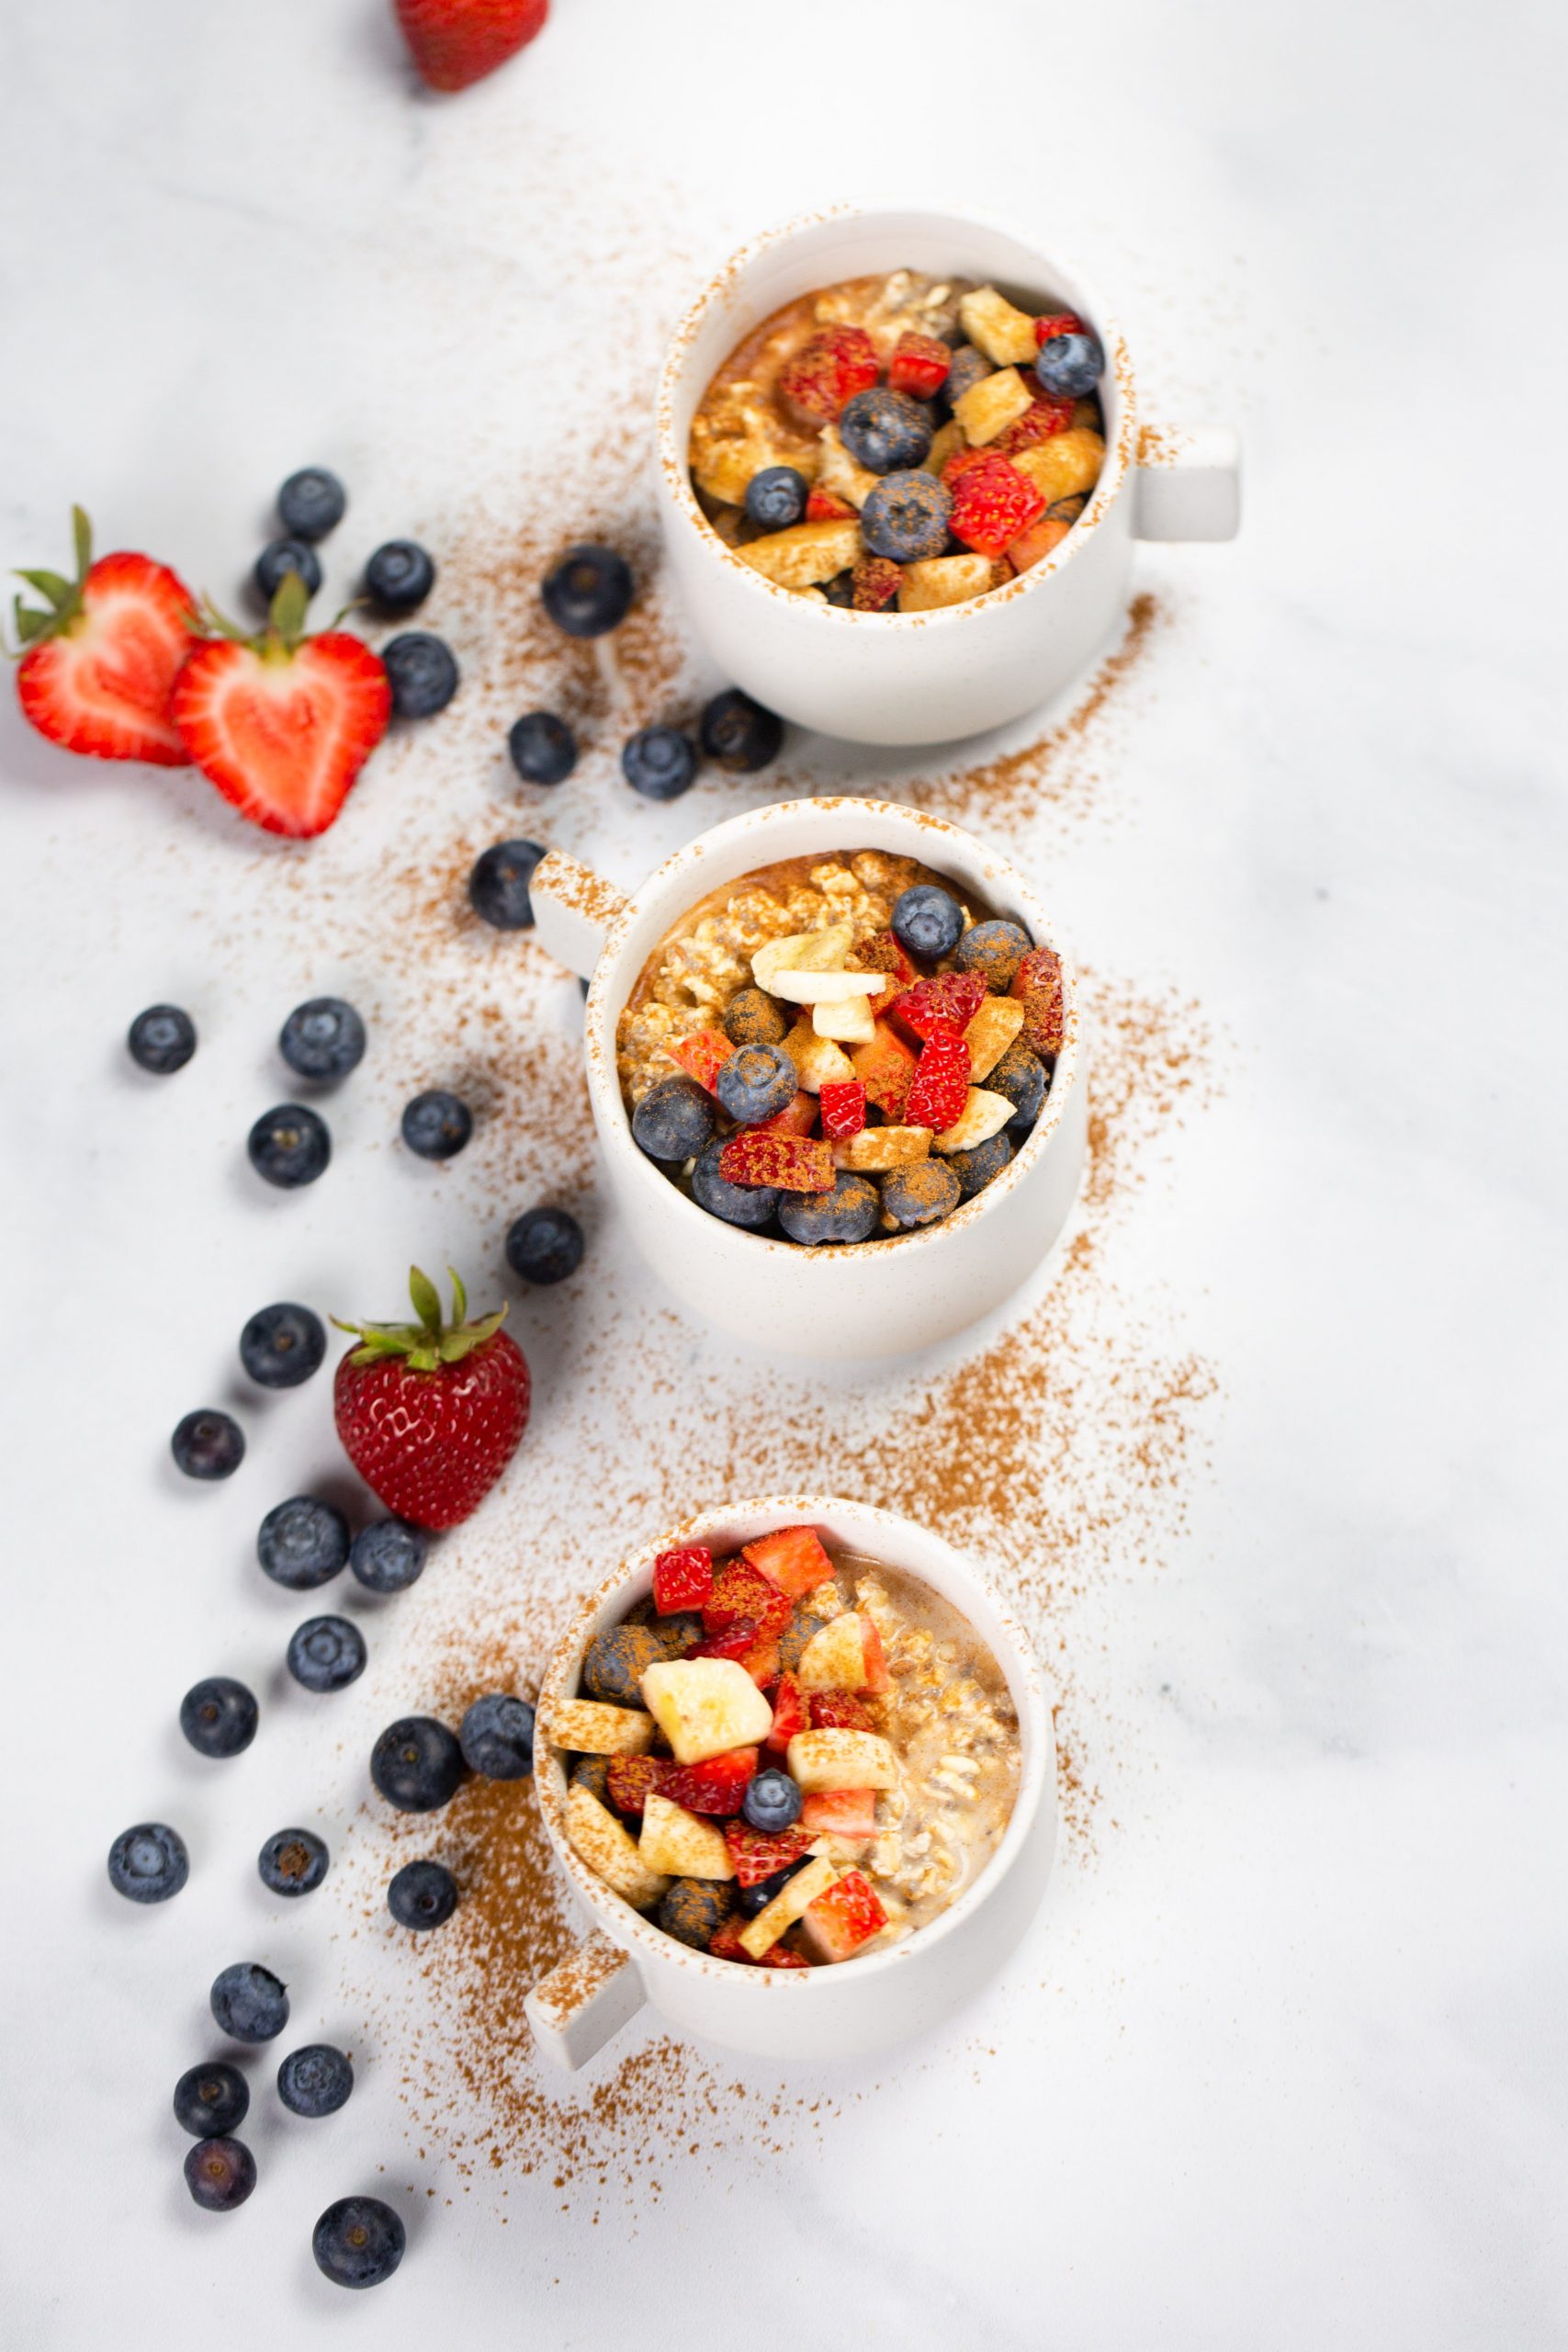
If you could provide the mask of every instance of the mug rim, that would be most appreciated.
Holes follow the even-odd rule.
[[[647,1570],[660,1553],[703,1538],[728,1522],[768,1517],[778,1526],[822,1521],[834,1513],[853,1515],[896,1534],[908,1529],[944,1550],[960,1584],[978,1594],[1005,1634],[1010,1664],[1021,1686],[1026,1704],[1019,1709],[1021,1727],[1028,1714],[1029,1756],[1021,1758],[1019,1787],[1004,1834],[984,1867],[959,1896],[933,1919],[854,1964],[856,1983],[933,1951],[1001,1884],[1028,1841],[1047,1791],[1047,1758],[1055,1770],[1055,1715],[1033,1647],[1022,1627],[988,1582],[946,1538],[904,1514],[840,1496],[778,1495],[708,1508],[636,1548],[581,1601],[547,1663],[535,1704],[542,1723],[577,1669],[594,1623],[610,1598]],[[565,1831],[567,1778],[560,1747],[545,1734],[548,1762],[543,1774],[536,1758],[535,1782],[541,1817],[558,1864],[606,1932],[629,1953],[698,1971],[724,1984],[755,1984],[759,1997],[788,1985],[792,1997],[825,1997],[825,1986],[841,1981],[840,1969],[829,1965],[776,1971],[716,1959],[671,1937],[619,1896],[578,1857]],[[923,1581],[919,1569],[899,1569]]]
[[[697,541],[720,557],[719,576],[783,601],[788,609],[832,624],[874,626],[880,632],[958,625],[978,611],[993,611],[1025,595],[1043,579],[1063,573],[1107,517],[1131,476],[1137,435],[1134,373],[1125,337],[1111,314],[1074,272],[1060,272],[1065,281],[1077,280],[1079,294],[1105,353],[1106,371],[1115,379],[1120,413],[1114,438],[1107,441],[1104,465],[1083,513],[1057,548],[1021,575],[957,604],[919,613],[862,612],[835,606],[780,586],[740,560],[716,532],[697,503],[685,452],[676,444],[672,411],[701,328],[710,311],[757,262],[784,249],[807,232],[833,223],[866,226],[902,216],[953,224],[1010,238],[1033,254],[1048,277],[1055,264],[1014,226],[988,213],[947,211],[924,204],[845,202],[800,214],[759,232],[733,251],[682,313],[668,345],[655,396],[655,442],[660,486]]]
[[[1035,1166],[1062,1125],[1072,1092],[1084,1079],[1084,1021],[1076,961],[1057,941],[1055,923],[1011,859],[949,820],[894,801],[868,799],[863,796],[808,796],[740,812],[694,836],[666,858],[627,899],[605,935],[590,981],[584,1043],[588,1081],[597,1115],[602,1094],[613,1101],[613,1111],[596,1119],[604,1150],[628,1154],[643,1178],[664,1186],[705,1231],[717,1224],[738,1239],[785,1256],[792,1261],[827,1258],[858,1264],[864,1250],[885,1253],[934,1244],[973,1225]],[[759,826],[774,813],[810,809],[859,814],[891,810],[1001,864],[1023,903],[1041,919],[1035,944],[1050,945],[1060,959],[1066,1033],[1037,1120],[1005,1168],[977,1193],[932,1225],[896,1235],[870,1237],[863,1242],[801,1244],[724,1224],[686,1197],[636,1144],[620,1084],[608,1005],[608,974],[617,963],[634,922],[656,890],[717,838]]]

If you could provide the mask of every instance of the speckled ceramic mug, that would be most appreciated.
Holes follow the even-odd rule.
[[[591,984],[584,1020],[588,1089],[612,1194],[650,1266],[686,1305],[733,1334],[773,1351],[837,1359],[871,1358],[912,1351],[953,1335],[999,1306],[1049,1253],[1068,1216],[1081,1175],[1087,1127],[1085,1032],[1075,969],[1044,908],[1013,865],[964,830],[922,812],[872,799],[829,797],[775,804],[719,823],[675,853],[629,899],[562,852],[549,852],[529,885],[540,943]],[[807,1247],[742,1230],[704,1213],[635,1144],[616,1071],[616,1023],[649,955],[671,926],[712,889],[780,859],[863,849],[896,852],[946,875],[1061,956],[1066,1036],[1040,1118],[1007,1168],[979,1193],[931,1227],[859,1245]]]
[[[1147,426],[1140,418],[1134,367],[1122,334],[1080,278],[1016,232],[965,217],[920,208],[844,208],[793,222],[744,246],[714,278],[677,328],[661,376],[657,402],[657,486],[668,560],[699,633],[725,675],[787,718],[853,741],[885,745],[945,741],[1000,725],[1034,709],[1070,684],[1108,644],[1125,615],[1134,540],[1223,540],[1235,537],[1239,522],[1239,446],[1233,431]],[[1082,516],[1057,549],[1005,586],[949,608],[908,615],[847,611],[775,586],[737,558],[704,519],[690,481],[687,449],[691,421],[712,376],[746,334],[784,305],[839,281],[903,268],[995,284],[1026,309],[1067,304],[1094,328],[1105,351],[1106,462]]]
[[[1053,1712],[1024,1630],[950,1545],[912,1521],[862,1503],[816,1496],[783,1496],[712,1510],[638,1547],[584,1604],[550,1659],[537,1700],[542,1727],[557,1702],[578,1695],[582,1656],[592,1639],[650,1590],[653,1562],[660,1551],[696,1542],[727,1553],[777,1527],[811,1523],[830,1542],[914,1575],[955,1606],[989,1647],[1004,1677],[1020,1722],[1021,1768],[1018,1795],[1000,1844],[968,1888],[934,1919],[883,1951],[805,1971],[774,1971],[720,1962],[679,1942],[611,1891],[570,1847],[565,1829],[567,1779],[561,1754],[541,1734],[534,1770],[542,1818],[559,1870],[591,1930],[585,1941],[527,1996],[526,2012],[541,2053],[564,2069],[581,2068],[647,2004],[671,2028],[766,2058],[819,2063],[864,2056],[938,2025],[994,1974],[1019,1942],[1043,1899],[1055,1859],[1058,1817]]]

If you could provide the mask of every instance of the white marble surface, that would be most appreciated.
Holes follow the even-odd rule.
[[[449,828],[503,808],[491,729],[433,731],[384,761],[284,899],[280,872],[190,779],[72,766],[1,715],[11,978],[6,1029],[8,1786],[6,2090],[0,2104],[5,2333],[18,2347],[503,2339],[603,2352],[652,2328],[829,2346],[1426,2349],[1560,2345],[1564,2339],[1564,1634],[1560,1540],[1564,861],[1557,629],[1548,627],[1562,532],[1537,502],[1516,395],[1562,383],[1560,85],[1543,16],[1120,1],[1069,17],[1027,0],[796,2],[783,19],[711,0],[574,0],[520,63],[460,102],[412,93],[376,0],[10,11],[0,27],[6,246],[0,545],[8,562],[59,561],[71,499],[230,595],[275,481],[319,456],[339,465],[355,503],[335,560],[412,526],[440,548],[479,503],[503,522],[553,481],[587,510],[600,386],[635,392],[701,266],[752,227],[799,207],[886,187],[1013,211],[1113,291],[1156,405],[1237,423],[1249,452],[1248,514],[1235,548],[1163,552],[1146,576],[1172,620],[1082,757],[1083,781],[1010,845],[1047,878],[1072,936],[1100,972],[1197,1001],[1216,1041],[1217,1098],[1149,1157],[1148,1182],[1106,1248],[1115,1344],[1203,1357],[1218,1388],[1182,1473],[1182,1517],[1081,1597],[1061,1628],[1100,1786],[1092,1853],[1068,1859],[1027,1950],[976,2013],[903,2066],[808,2086],[838,2106],[761,2161],[748,2148],[660,2167],[661,2195],[512,2182],[500,2210],[406,2143],[392,2073],[321,1956],[344,1920],[278,1918],[247,1873],[278,1818],[352,1816],[374,1727],[402,1704],[421,1621],[412,1597],[331,1719],[284,1700],[231,1780],[193,1770],[172,1713],[195,1674],[225,1662],[271,1696],[290,1608],[245,1552],[268,1501],[330,1469],[323,1395],[251,1413],[253,1453],[212,1494],[177,1490],[164,1432],[202,1394],[229,1386],[232,1334],[264,1295],[385,1311],[388,1275],[415,1251],[493,1267],[498,1216],[476,1176],[427,1183],[382,1148],[423,1012],[343,913],[400,838],[437,854]],[[341,2034],[369,2052],[353,2106],[333,2123],[254,2134],[264,2178],[238,2217],[198,2216],[165,2103],[175,2074],[206,2046],[201,1986],[248,1947],[294,1979],[300,2029]],[[667,1459],[587,1498],[600,1365],[658,1300],[595,1223],[578,1306],[525,1303],[541,1404],[491,1535],[569,1555],[570,1578],[663,1515]],[[234,1159],[277,1080],[267,1041],[308,990],[339,982],[375,1004],[389,1061],[337,1111],[330,1179],[302,1201],[264,1199]],[[628,881],[737,789],[706,784],[676,809],[630,802],[605,760],[541,820]],[[311,2216],[330,2197],[382,2178],[417,2217],[402,2273],[382,2296],[333,2295],[310,2268]],[[122,1819],[164,1812],[187,1826],[197,1870],[187,1893],[145,1917],[116,1905],[100,1856]],[[166,1091],[133,1084],[118,1044],[152,997],[198,1007],[198,1059]],[[677,1336],[694,1366],[758,1385],[694,1331]]]

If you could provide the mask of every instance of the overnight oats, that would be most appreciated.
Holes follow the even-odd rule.
[[[754,327],[716,373],[692,421],[687,456],[697,501],[713,529],[742,561],[779,588],[855,611],[916,613],[969,601],[1010,582],[1053,553],[1080,516],[1105,459],[1104,422],[1097,390],[1106,364],[1099,339],[1077,314],[1052,306],[1023,310],[992,286],[900,270],[849,280],[796,300]]]
[[[1036,1123],[1066,1033],[1062,967],[1056,953],[912,858],[864,848],[771,864],[706,895],[676,923],[649,956],[617,1023],[617,1072],[635,1141],[703,1211],[738,1227],[808,1247],[877,1243],[936,1224],[994,1181]]]
[[[1019,1792],[1020,1724],[1001,1671],[987,1645],[956,1608],[914,1576],[822,1542],[812,1527],[790,1527],[751,1541],[730,1559],[694,1544],[658,1556],[650,1596],[591,1642],[581,1663],[581,1695],[555,1702],[543,1729],[567,1769],[566,1833],[575,1852],[610,1889],[680,1941],[726,1961],[776,1969],[839,1962],[893,1943],[939,1917],[982,1872],[1001,1841]]]

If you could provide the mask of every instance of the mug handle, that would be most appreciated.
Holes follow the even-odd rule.
[[[575,2072],[589,2063],[632,2018],[647,1999],[639,1972],[630,1955],[601,1932],[593,1931],[525,1996],[525,2013],[541,2053],[560,2071]]]
[[[1140,433],[1134,483],[1134,536],[1145,541],[1225,541],[1236,537],[1240,519],[1240,443],[1234,430],[1216,427],[1188,428],[1145,425]]]
[[[609,930],[629,902],[626,896],[592,869],[560,850],[551,848],[535,869],[528,884],[536,937],[547,952],[582,979],[591,978]]]

